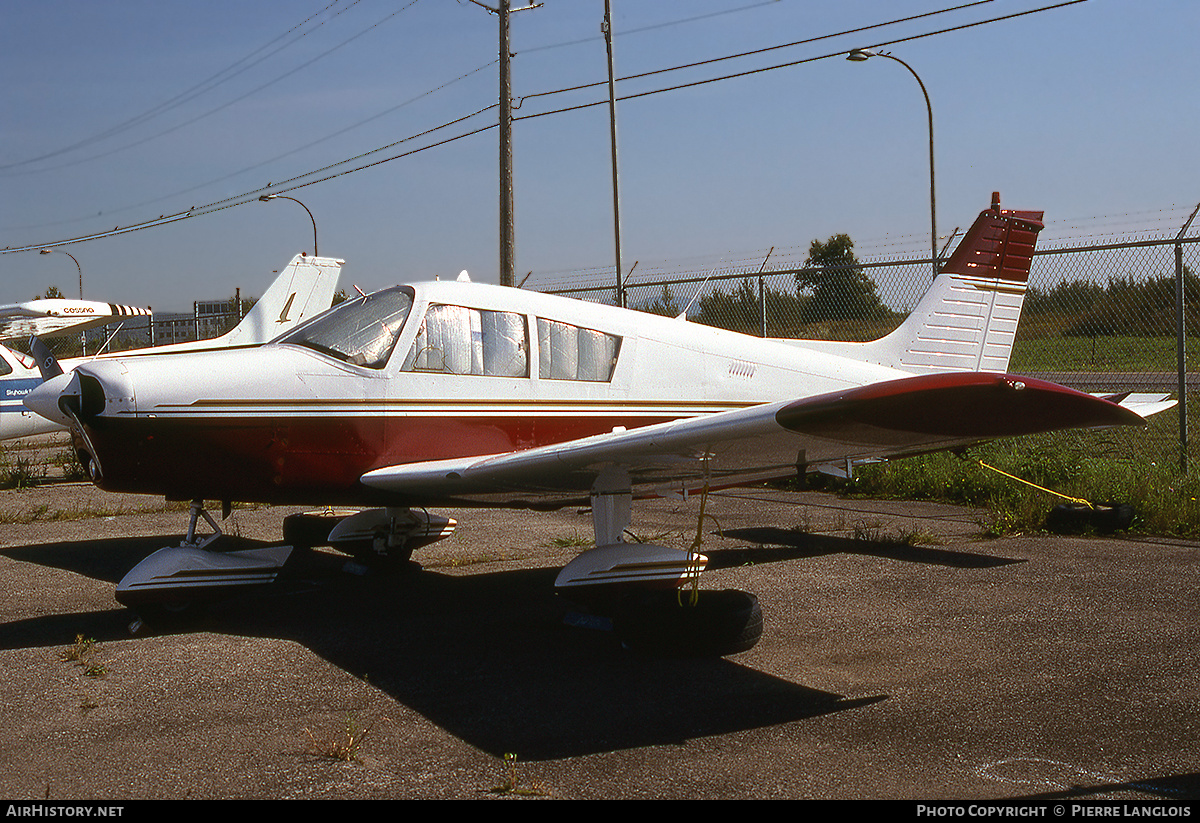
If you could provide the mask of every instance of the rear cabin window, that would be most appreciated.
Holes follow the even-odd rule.
[[[428,308],[403,367],[407,371],[421,371],[463,375],[529,377],[528,335],[524,316],[516,313],[473,309],[460,306],[434,304]]]
[[[544,379],[607,382],[611,381],[620,347],[621,338],[612,335],[560,322],[538,318],[539,376]]]

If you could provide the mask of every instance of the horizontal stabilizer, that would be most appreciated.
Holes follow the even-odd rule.
[[[1142,393],[1126,392],[1118,395],[1094,394],[1133,412],[1144,418],[1160,413],[1176,406],[1178,401],[1170,399],[1168,394],[1162,393]]]

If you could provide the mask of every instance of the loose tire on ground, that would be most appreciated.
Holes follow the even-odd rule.
[[[762,612],[758,600],[753,594],[738,590],[701,590],[695,606],[690,604],[691,592],[664,591],[640,593],[628,596],[619,605],[613,617],[614,633],[625,647],[637,653],[658,657],[720,657],[745,651],[753,647],[761,637],[763,626]]]
[[[1090,506],[1084,503],[1067,502],[1055,506],[1048,515],[1046,521],[1047,530],[1057,533],[1079,533],[1092,532],[1106,534],[1128,529],[1132,523],[1134,512],[1131,505],[1122,503],[1097,503]]]

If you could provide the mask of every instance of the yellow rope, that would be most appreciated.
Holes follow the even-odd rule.
[[[1095,506],[1087,500],[1080,498],[1072,497],[1038,485],[1003,471],[987,464],[980,460],[976,460],[980,466],[1049,494],[1077,503],[1085,505],[1090,509],[1095,509]]]
[[[689,550],[689,571],[693,571],[688,604],[694,606],[698,601],[700,565],[698,559],[700,554],[699,550],[702,544],[704,522],[706,517],[712,518],[720,533],[721,529],[719,522],[710,515],[706,515],[706,504],[709,491],[709,467],[707,455],[704,459],[705,473],[705,481],[701,491],[701,498],[696,535]],[[681,587],[678,591],[678,598],[680,605],[684,605],[683,600],[683,590]]]

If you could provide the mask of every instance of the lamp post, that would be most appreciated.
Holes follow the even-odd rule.
[[[307,212],[313,225],[314,245],[314,257],[319,256],[317,241],[317,225],[311,211],[302,202],[295,198],[283,195],[271,194],[261,196],[257,199],[264,202],[276,199],[287,199],[297,203]]]
[[[45,248],[40,250],[39,254],[50,254],[56,252],[64,254],[71,258],[77,267],[79,282],[79,299],[83,300],[83,286],[82,269],[78,260],[70,253],[60,249],[49,248]],[[86,355],[86,330],[81,333],[81,350],[82,354]]]
[[[865,49],[855,49],[848,54],[846,59],[853,62],[862,62],[874,57],[883,57],[896,61],[906,68],[918,82],[925,99],[928,117],[929,149],[930,203],[931,225],[931,256],[934,278],[938,273],[938,246],[936,222],[936,210],[933,115],[929,94],[922,80],[909,64],[889,53],[872,51]]]
[[[79,298],[83,300],[83,285],[82,270],[78,260],[71,253],[58,249],[50,248],[40,249],[40,254],[50,254],[56,252],[65,254],[72,259],[77,267],[79,278]]]

